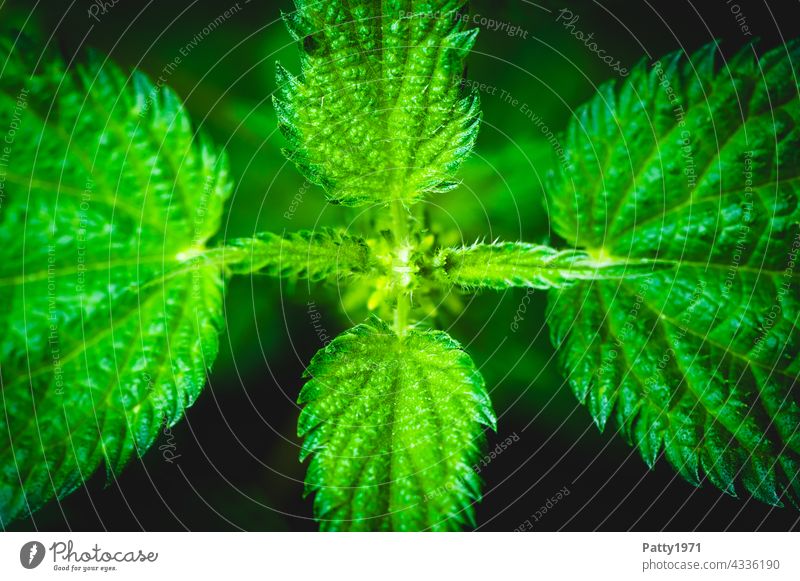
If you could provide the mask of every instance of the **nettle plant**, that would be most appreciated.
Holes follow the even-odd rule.
[[[800,57],[797,41],[758,56],[752,46],[724,62],[716,45],[638,65],[625,80],[605,85],[575,114],[564,137],[565,159],[548,186],[551,221],[564,249],[514,241],[444,247],[428,225],[423,200],[456,187],[455,171],[472,150],[480,123],[479,99],[463,80],[465,59],[477,35],[464,18],[466,0],[299,2],[285,20],[304,51],[300,78],[279,67],[280,94],[275,103],[291,161],[336,204],[365,209],[364,237],[344,230],[307,231],[213,244],[231,185],[225,158],[195,132],[175,95],[136,72],[128,76],[96,55],[76,68],[2,41],[2,178],[0,250],[2,413],[0,417],[0,514],[4,524],[76,489],[102,464],[113,479],[134,455],[142,455],[199,395],[215,357],[223,321],[223,287],[229,275],[257,273],[360,287],[372,317],[339,336],[312,358],[300,396],[301,459],[310,458],[306,486],[323,530],[451,530],[471,525],[481,492],[474,466],[496,419],[481,373],[456,340],[433,326],[435,307],[445,294],[520,287],[547,289],[552,337],[570,385],[602,430],[610,418],[651,467],[662,455],[691,484],[707,480],[732,496],[742,491],[775,506],[800,499],[799,333],[800,111],[794,61]]]

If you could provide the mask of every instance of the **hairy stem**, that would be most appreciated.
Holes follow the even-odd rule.
[[[411,252],[411,238],[409,226],[411,215],[400,199],[396,199],[391,202],[392,227],[395,243],[393,272],[396,282],[396,305],[394,315],[394,331],[399,336],[404,336],[408,326],[412,300],[409,292],[411,268],[410,262]]]
[[[656,271],[676,268],[674,264],[662,264],[649,259],[619,258],[573,249],[557,250],[541,244],[505,243],[477,244],[467,247],[442,249],[434,262],[444,280],[464,288],[486,288],[503,289],[511,287],[524,287],[544,289],[564,287],[580,280],[590,280],[629,279],[641,276],[648,276]]]

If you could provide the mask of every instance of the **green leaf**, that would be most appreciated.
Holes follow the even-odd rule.
[[[0,376],[2,395],[0,418],[0,525],[76,489],[104,463],[109,477],[118,474],[133,455],[142,455],[165,427],[173,425],[197,397],[206,380],[206,369],[215,359],[222,322],[222,272],[219,254],[204,247],[218,229],[224,201],[231,189],[225,162],[205,141],[198,141],[176,96],[168,89],[155,87],[139,72],[129,77],[96,55],[90,63],[67,70],[60,58],[49,55],[35,66],[40,50],[18,53],[0,43],[0,61],[7,63],[0,85],[0,128],[8,131],[0,169],[0,338]]]
[[[621,87],[606,86],[578,112],[565,137],[570,163],[553,197],[554,222],[559,234],[600,261],[646,260],[674,266],[634,280],[585,282],[550,294],[553,341],[561,347],[562,362],[578,399],[586,402],[600,429],[612,415],[626,438],[636,445],[651,467],[663,449],[667,459],[690,483],[699,484],[705,477],[730,495],[743,489],[762,501],[778,506],[787,499],[796,504],[800,495],[800,428],[799,355],[800,274],[797,255],[800,248],[800,100],[791,61],[800,59],[800,44],[796,41],[756,59],[750,46],[723,65],[714,46],[705,47],[689,59],[677,53],[651,65],[639,65]]]
[[[262,233],[251,239],[243,239],[230,241],[226,252],[232,254],[230,259],[226,258],[226,264],[235,263],[231,265],[231,270],[236,273],[261,273],[276,277],[293,278],[306,278],[313,281],[334,280],[363,274],[369,271],[373,262],[369,246],[363,238],[352,236],[330,229],[324,229],[315,231],[302,231],[281,235],[270,233]]]
[[[407,203],[419,200],[425,193],[446,191],[455,186],[452,175],[471,150],[478,131],[479,111],[477,92],[463,97],[462,78],[465,58],[475,40],[477,29],[467,30],[462,11],[467,0],[403,1],[334,0],[327,2],[296,0],[297,11],[283,17],[294,37],[303,45],[302,72],[300,80],[278,65],[278,81],[282,94],[275,101],[281,127],[290,143],[289,156],[309,180],[324,187],[331,201],[352,206],[397,200]]]
[[[499,290],[511,287],[525,287],[543,289],[566,287],[580,280],[632,278],[638,276],[645,276],[653,271],[653,262],[645,259],[641,261],[596,262],[584,252],[572,250],[558,251],[547,246],[524,243],[495,242],[491,244],[476,244],[466,247],[440,250],[433,264],[442,280],[469,290],[487,288]],[[671,268],[671,266],[655,265],[659,268]]]
[[[480,480],[473,468],[484,444],[483,426],[495,427],[495,418],[482,376],[459,344],[443,332],[412,330],[400,338],[377,318],[343,333],[315,356],[305,374],[311,378],[300,392],[299,403],[305,405],[299,420],[298,434],[305,438],[300,459],[313,455],[307,474],[307,493],[315,492],[314,512],[324,530],[452,530],[474,522],[473,503],[480,499]]]

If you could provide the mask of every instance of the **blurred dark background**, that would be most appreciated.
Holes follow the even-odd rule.
[[[321,345],[310,319],[308,301],[314,301],[327,334],[333,336],[359,320],[361,310],[348,306],[343,317],[338,290],[243,276],[232,281],[226,294],[228,328],[206,390],[184,420],[108,486],[100,473],[82,490],[12,525],[10,530],[315,530],[310,499],[303,499],[304,466],[298,462],[297,399],[304,367]],[[576,25],[627,68],[681,48],[691,51],[718,38],[726,55],[758,37],[766,48],[800,35],[799,1],[574,1],[570,3],[484,0],[472,2],[472,14],[509,24],[495,31],[484,25],[469,63],[469,78],[483,84],[484,124],[477,149],[462,171],[463,186],[430,201],[433,221],[469,242],[485,237],[541,242],[551,238],[543,195],[546,174],[557,164],[543,130],[528,118],[534,113],[554,132],[564,131],[573,110],[616,74],[555,20],[564,7],[580,18]],[[510,327],[526,291],[512,291],[466,299],[463,312],[448,323],[450,333],[463,342],[487,379],[499,420],[498,434],[489,434],[490,448],[513,434],[517,440],[483,469],[485,499],[477,508],[479,530],[513,530],[529,520],[535,530],[785,530],[798,528],[799,512],[727,497],[708,484],[697,490],[679,478],[662,458],[652,472],[611,428],[601,435],[570,391],[556,365],[545,324],[545,294],[534,293],[518,331]],[[281,10],[292,11],[292,2],[120,0],[113,2],[0,2],[0,21],[56,44],[68,56],[96,47],[127,68],[137,67],[157,79],[180,54],[181,63],[167,72],[167,83],[184,99],[195,123],[228,150],[236,185],[222,237],[245,237],[261,230],[279,231],[348,223],[355,215],[324,203],[321,190],[309,186],[281,154],[282,141],[271,105],[276,60],[297,72],[298,53],[280,19]],[[536,521],[534,513],[565,487],[570,492]],[[226,10],[234,13],[207,35],[202,30]],[[168,463],[163,453],[168,449],[178,458]]]

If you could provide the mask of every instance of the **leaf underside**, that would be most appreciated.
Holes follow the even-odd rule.
[[[800,399],[797,383],[800,370],[798,318],[800,311],[800,197],[800,102],[792,60],[800,63],[800,44],[796,41],[756,59],[751,46],[723,65],[713,44],[688,57],[674,53],[653,65],[641,64],[621,86],[605,85],[594,99],[578,111],[565,137],[570,163],[553,192],[554,224],[559,235],[593,255],[673,265],[643,278],[584,282],[549,294],[553,342],[561,348],[562,363],[578,398],[585,402],[601,430],[611,416],[651,467],[662,452],[683,478],[698,486],[704,477],[730,495],[742,489],[768,504],[797,503],[800,494]]]
[[[195,141],[190,122],[174,94],[165,88],[157,89],[139,72],[129,77],[96,55],[88,63],[68,71],[60,58],[50,54],[35,70],[35,60],[26,61],[25,52],[0,43],[0,61],[6,64],[0,83],[0,127],[16,126],[0,206],[0,364],[0,525],[75,490],[104,463],[109,477],[116,475],[134,454],[144,454],[163,428],[174,424],[194,401],[206,380],[206,369],[215,359],[222,320],[222,279],[220,266],[204,254],[204,244],[218,229],[224,200],[230,190],[225,161],[206,144]]]
[[[296,0],[297,11],[283,16],[290,30],[302,46],[302,75],[297,79],[279,65],[278,83],[282,90],[275,102],[281,127],[290,144],[288,155],[309,180],[324,187],[330,200],[351,206],[400,200],[406,204],[417,200],[427,192],[445,192],[456,185],[452,175],[471,149],[477,135],[479,118],[477,93],[463,96],[462,81],[465,57],[473,44],[478,29],[468,30],[462,12],[467,0],[409,1],[334,0],[330,1]]]
[[[306,482],[307,493],[315,493],[314,510],[323,530],[454,530],[474,522],[473,503],[480,499],[480,480],[473,467],[484,444],[483,426],[495,427],[495,419],[482,377],[469,357],[445,332],[412,330],[401,338],[377,318],[339,335],[330,345],[315,356],[306,372],[310,379],[300,392],[299,403],[304,404],[297,433],[305,438],[300,459],[311,456]]]

